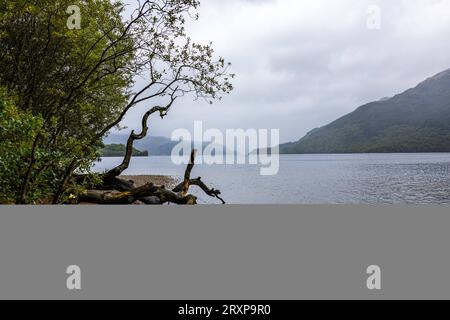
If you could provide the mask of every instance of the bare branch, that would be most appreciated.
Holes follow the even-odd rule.
[[[201,177],[195,179],[191,179],[190,176],[193,168],[195,164],[195,161],[197,150],[193,150],[190,157],[190,161],[185,172],[184,181],[172,190],[177,193],[181,196],[185,196],[189,191],[190,186],[194,185],[198,187],[204,191],[208,196],[218,198],[223,204],[227,204],[220,196],[222,191],[214,189],[215,188],[211,189],[202,181]]]
[[[188,193],[190,185],[190,176],[193,168],[194,168],[197,151],[195,148],[191,153],[190,160],[190,161],[185,172],[184,180],[182,184],[182,187],[180,193],[181,196],[185,196]]]
[[[167,114],[177,97],[172,96],[170,103],[166,107],[162,107],[158,106],[154,107],[144,114],[142,121],[142,131],[140,134],[136,134],[133,129],[131,133],[127,142],[126,153],[122,162],[120,165],[106,173],[104,178],[107,180],[118,176],[129,167],[133,152],[133,146],[135,141],[144,139],[148,133],[148,120],[150,116],[154,114],[159,112],[161,118],[163,119]]]

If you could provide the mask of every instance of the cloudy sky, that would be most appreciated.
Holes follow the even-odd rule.
[[[217,53],[233,63],[232,72],[237,74],[234,92],[222,101],[211,106],[204,101],[180,100],[165,120],[156,119],[152,121],[152,135],[170,136],[174,129],[181,128],[192,130],[194,120],[203,120],[206,128],[231,129],[237,128],[280,129],[282,142],[296,141],[310,130],[324,125],[368,102],[393,95],[414,86],[423,80],[450,67],[450,0],[233,0],[201,0],[200,20],[188,27],[189,34],[198,42],[213,42]],[[122,124],[131,128],[139,128],[141,110],[137,107]],[[369,29],[368,25],[376,27],[374,5],[381,9],[381,29]]]

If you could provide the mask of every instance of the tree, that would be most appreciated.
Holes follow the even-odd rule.
[[[204,45],[196,44],[187,36],[184,27],[187,19],[196,19],[199,2],[194,0],[168,0],[140,1],[128,20],[124,18],[126,6],[120,1],[97,0],[79,1],[82,19],[81,30],[70,30],[67,26],[67,7],[73,4],[73,0],[63,0],[56,3],[51,0],[21,0],[13,2],[0,0],[0,80],[9,92],[18,95],[17,108],[42,119],[42,125],[34,135],[32,147],[28,155],[23,157],[28,166],[20,174],[20,189],[16,203],[30,203],[30,190],[35,189],[34,181],[47,172],[52,172],[56,179],[49,185],[54,203],[65,202],[74,191],[92,184],[92,174],[80,174],[88,171],[99,155],[98,150],[104,137],[121,122],[131,108],[142,107],[148,110],[142,118],[142,131],[138,133],[132,132],[127,144],[127,153],[121,165],[100,177],[101,181],[96,182],[97,187],[122,184],[119,189],[126,188],[117,178],[129,165],[134,141],[144,138],[148,132],[148,119],[156,113],[163,119],[178,99],[185,96],[207,99],[212,102],[233,89],[230,80],[234,75],[227,72],[228,65],[223,58],[215,59],[212,44]],[[148,82],[136,92],[132,90],[136,77],[148,78]],[[36,161],[44,150],[49,150],[49,161]],[[134,187],[125,183],[130,188]]]
[[[23,160],[31,151],[33,147],[33,138],[37,133],[42,123],[42,118],[33,116],[30,112],[23,112],[16,107],[14,99],[7,94],[5,89],[0,88],[0,182],[0,203],[13,203],[17,197],[17,193],[20,188],[20,181],[16,179],[18,175],[26,169]],[[29,195],[32,201],[43,196],[42,188]]]

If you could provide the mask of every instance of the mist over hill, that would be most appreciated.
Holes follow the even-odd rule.
[[[369,103],[360,107],[353,112],[321,128],[314,129],[303,138],[296,142],[280,145],[280,153],[287,154],[322,153],[358,153],[417,152],[450,152],[450,68],[426,80],[415,87],[393,97]]]

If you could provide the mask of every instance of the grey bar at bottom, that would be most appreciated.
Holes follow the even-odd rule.
[[[135,299],[180,300],[219,299],[224,300],[335,299],[450,299],[450,207],[446,206],[199,206],[195,207],[99,206],[38,206],[34,207],[4,206],[0,208],[0,299]],[[381,268],[381,290],[369,290],[367,286],[367,268],[374,265]],[[80,266],[81,290],[69,290],[67,286],[67,267],[72,265]]]

